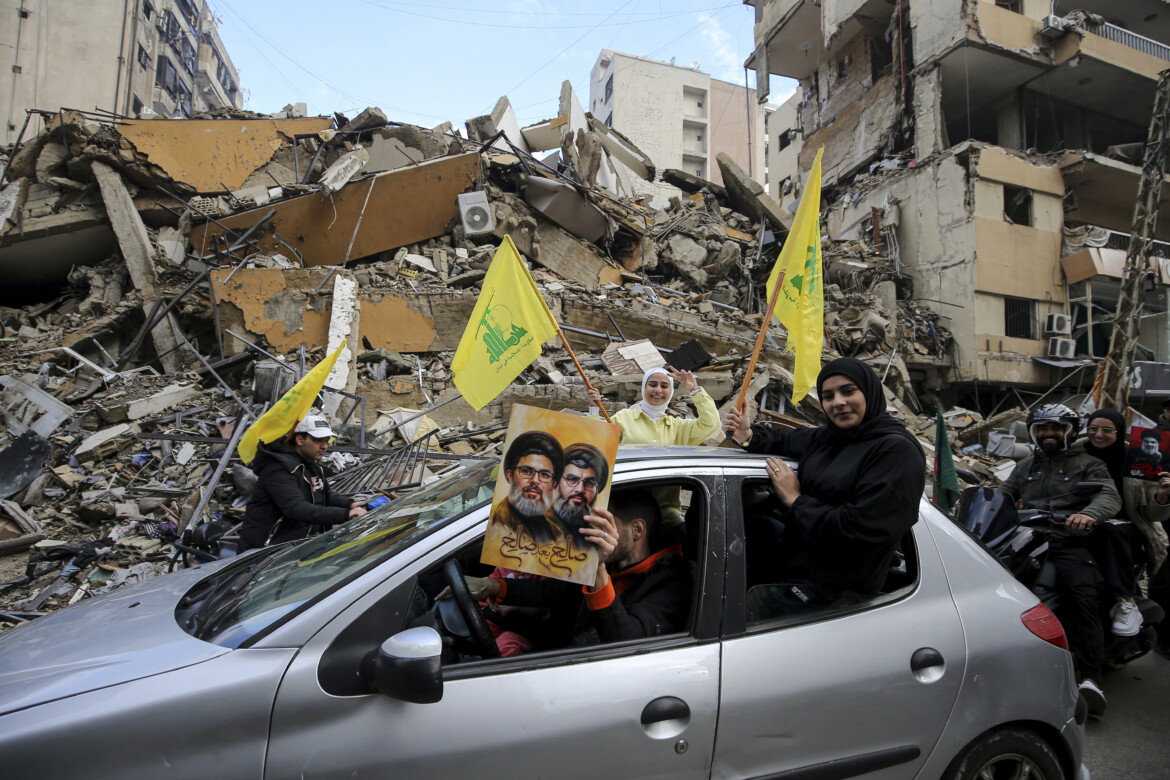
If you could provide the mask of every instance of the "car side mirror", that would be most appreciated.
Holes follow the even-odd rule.
[[[1101,491],[1104,487],[1103,483],[1097,482],[1077,482],[1072,492],[1074,495],[1081,496],[1093,495]]]
[[[359,670],[360,677],[370,688],[393,698],[413,703],[435,703],[441,700],[443,693],[443,683],[441,667],[442,638],[435,629],[428,627],[415,627],[400,632],[390,637],[363,658]]]

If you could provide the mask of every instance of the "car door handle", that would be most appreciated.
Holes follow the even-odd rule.
[[[641,713],[641,722],[644,727],[652,724],[667,721],[688,719],[690,715],[690,709],[686,702],[676,697],[668,696],[655,699],[648,703]]]
[[[933,648],[919,648],[912,656],[910,665],[913,673],[922,682],[931,683],[941,678],[945,670],[945,662],[941,653]]]

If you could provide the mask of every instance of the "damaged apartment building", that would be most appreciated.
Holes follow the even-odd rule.
[[[899,293],[936,312],[952,331],[953,345],[949,359],[934,367],[912,366],[912,374],[951,401],[987,408],[1016,393],[1044,392],[1058,384],[1086,386],[1092,382],[1095,361],[1108,351],[1158,74],[1170,66],[1170,8],[1160,0],[1056,0],[837,0],[748,0],[756,8],[755,51],[748,62],[765,86],[771,73],[799,80],[797,92],[770,124],[770,167],[775,199],[790,202],[782,181],[802,182],[818,148],[823,147],[825,227],[832,240],[858,239],[885,245],[900,272]],[[1146,362],[1149,400],[1170,393],[1157,364],[1170,360],[1166,286],[1170,279],[1170,226],[1161,207],[1137,359]],[[1147,405],[1139,392],[1134,405]]]

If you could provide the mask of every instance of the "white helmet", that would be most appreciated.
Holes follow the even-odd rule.
[[[1076,437],[1079,430],[1080,418],[1075,411],[1065,405],[1057,403],[1043,405],[1031,411],[1028,417],[1028,426],[1029,436],[1033,444],[1040,447],[1036,430],[1040,424],[1055,423],[1064,426],[1064,448],[1068,447]]]

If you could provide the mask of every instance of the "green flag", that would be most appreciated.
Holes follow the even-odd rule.
[[[933,480],[933,503],[948,514],[960,497],[961,490],[955,468],[947,430],[941,406],[937,407]]]

